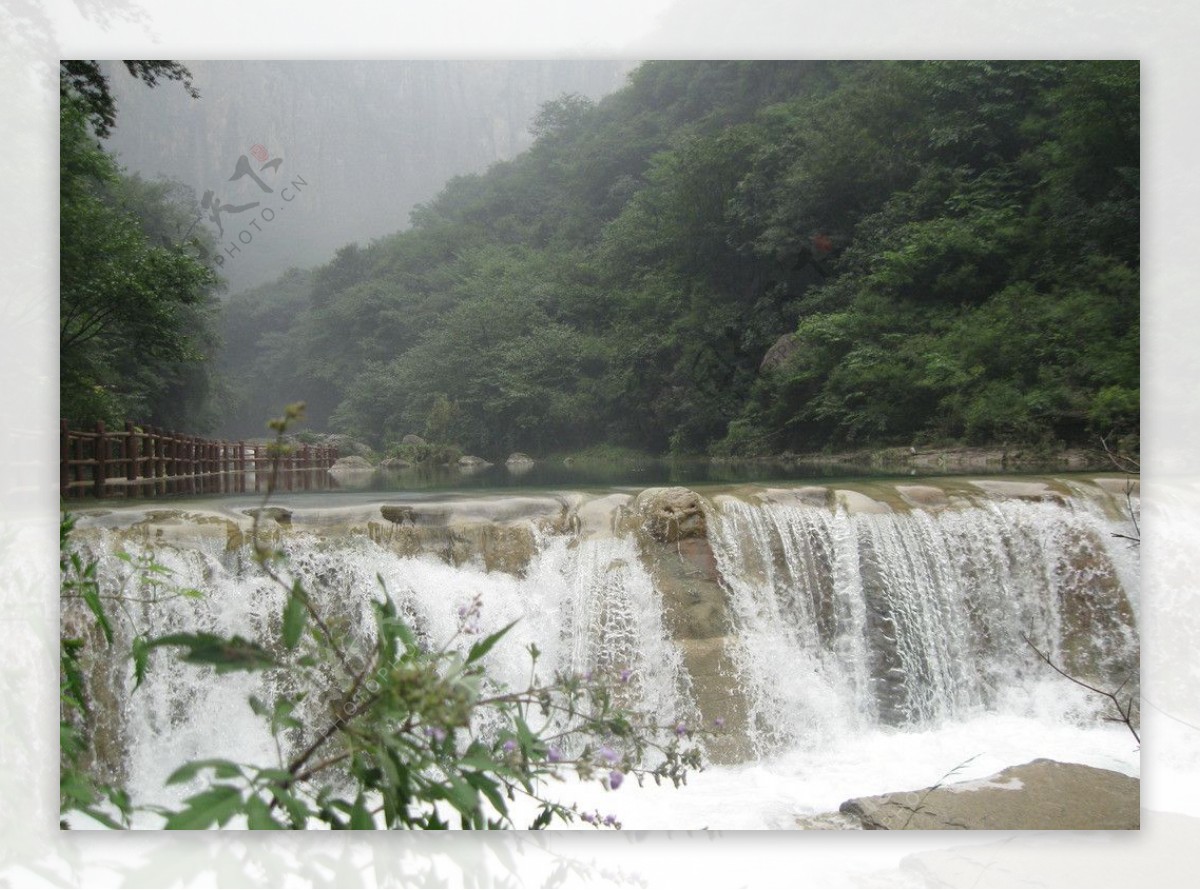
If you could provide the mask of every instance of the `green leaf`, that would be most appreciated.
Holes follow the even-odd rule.
[[[126,827],[102,811],[94,807],[81,807],[80,811],[104,825],[104,826],[113,830],[124,830]]]
[[[474,644],[469,651],[466,660],[466,664],[470,664],[480,659],[488,653],[494,646],[517,622],[515,620],[503,628]]]
[[[519,744],[525,757],[530,758],[534,756],[534,746],[537,739],[523,718],[519,715],[514,715],[514,720],[517,730],[517,735]]]
[[[290,595],[283,613],[283,643],[286,648],[291,649],[297,645],[303,633],[307,618],[307,609],[303,597],[304,595],[298,581]]]
[[[214,824],[222,826],[238,813],[244,810],[241,792],[238,788],[230,785],[216,785],[187,799],[188,807],[169,816],[164,827],[169,830],[191,830],[206,829]]]
[[[139,688],[145,678],[150,648],[145,637],[139,634],[131,643],[131,656],[133,661],[135,682],[134,689]]]
[[[352,830],[374,830],[376,827],[373,817],[367,809],[362,794],[359,794],[350,812],[350,817],[349,828]]]
[[[271,718],[272,732],[278,732],[280,728],[297,728],[302,725],[292,714],[298,702],[281,696],[275,703]]]
[[[100,599],[98,587],[94,584],[86,583],[82,586],[82,597],[96,618],[97,622],[101,629],[107,643],[111,644],[113,640],[113,631]]]
[[[503,815],[507,815],[507,809],[505,801],[499,791],[498,784],[493,780],[483,773],[478,772],[464,773],[465,780],[473,787],[485,795],[497,812]]]
[[[193,634],[173,634],[152,640],[147,643],[147,647],[180,646],[189,650],[182,658],[185,662],[211,665],[220,673],[238,670],[260,670],[278,665],[270,653],[258,644],[238,636],[226,638],[207,633]]]
[[[215,778],[222,779],[235,778],[241,775],[240,767],[231,761],[220,759],[205,759],[187,763],[175,770],[166,780],[166,785],[180,784],[191,780],[203,769],[213,769]]]
[[[532,830],[540,830],[545,828],[550,824],[553,813],[552,809],[549,805],[545,805],[529,828]]]
[[[471,785],[456,777],[452,777],[447,785],[443,786],[445,793],[445,799],[458,811],[465,816],[470,817],[476,813],[479,807],[478,792]]]
[[[283,824],[275,819],[268,804],[256,795],[246,799],[245,810],[247,817],[247,827],[251,830],[274,830],[284,828]]]
[[[272,791],[276,799],[287,811],[291,819],[293,828],[302,829],[306,828],[309,819],[313,814],[311,809],[302,801],[288,791],[281,787],[273,787]]]

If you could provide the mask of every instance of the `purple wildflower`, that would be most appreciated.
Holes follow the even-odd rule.
[[[687,727],[685,723],[681,721],[676,726],[674,730],[677,736],[681,737],[687,734]]]
[[[632,675],[632,670],[627,668],[621,671],[620,678],[621,683],[627,683],[630,679]]]
[[[624,774],[617,770],[614,770],[610,772],[608,777],[610,789],[614,791],[620,787],[624,779]]]
[[[502,747],[505,753],[510,753],[514,751],[516,747],[516,743],[513,739],[509,739],[504,742]]]
[[[548,749],[547,756],[550,763],[557,763],[561,761],[563,756],[561,750],[556,747],[552,746]]]
[[[445,730],[440,727],[435,726],[426,728],[426,734],[436,742],[440,743],[445,740],[447,734]]]
[[[615,750],[608,746],[602,746],[598,752],[600,758],[611,764],[616,762],[619,758],[619,756]]]
[[[604,824],[608,826],[612,826],[616,825],[617,821],[617,817],[613,814],[609,814],[603,819]]]
[[[714,724],[717,729],[721,729],[724,728],[725,722],[724,718],[719,717],[714,720]]]

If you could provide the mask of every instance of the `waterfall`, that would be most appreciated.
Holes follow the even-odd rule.
[[[906,503],[897,485],[884,500],[827,491],[815,499],[777,490],[731,489],[703,498],[705,550],[650,537],[630,495],[573,496],[567,520],[547,526],[543,503],[498,497],[494,509],[415,505],[416,526],[373,521],[338,523],[321,514],[275,531],[287,574],[305,583],[321,613],[372,643],[372,601],[387,596],[420,637],[434,644],[456,637],[465,611],[478,602],[478,634],[517,624],[484,660],[490,678],[515,689],[530,682],[530,643],[539,650],[538,675],[628,672],[623,695],[666,724],[736,713],[728,731],[743,741],[724,762],[836,750],[875,732],[922,734],[988,717],[1031,719],[1045,726],[1096,726],[1104,704],[1060,678],[1034,656],[1025,636],[1069,672],[1110,689],[1124,680],[1137,689],[1137,545],[1114,535],[1128,529],[1122,499],[1097,485],[1073,482],[1044,497],[1012,497],[961,487],[931,504]],[[228,509],[177,515],[120,510],[81,518],[79,535],[110,591],[123,591],[121,647],[138,631],[151,636],[200,630],[261,640],[277,637],[287,594],[251,559],[241,515]],[[272,672],[221,675],[158,650],[142,687],[134,691],[129,661],[100,663],[94,683],[106,709],[95,756],[141,800],[171,803],[197,789],[188,785],[164,791],[165,777],[186,760],[215,757],[268,764],[279,756],[273,739],[246,704],[251,695],[270,701],[278,692]],[[529,544],[519,557],[487,550],[498,528]],[[687,624],[685,609],[701,600],[698,576],[705,573],[708,624]],[[205,593],[152,603],[155,585]],[[149,587],[136,568],[141,560],[163,567]],[[711,616],[711,591],[724,598],[725,616]],[[64,625],[78,626],[81,615],[65,606]]]
[[[664,629],[660,599],[631,538],[540,535],[535,553],[523,575],[487,571],[479,564],[450,565],[434,556],[401,557],[362,534],[335,543],[301,533],[282,541],[286,579],[300,579],[329,623],[360,629],[359,650],[374,644],[371,601],[387,595],[419,636],[434,646],[457,636],[460,649],[515,621],[516,625],[484,659],[489,677],[510,688],[523,688],[531,679],[530,643],[539,650],[538,675],[545,682],[558,673],[581,675],[599,671],[628,676],[619,693],[666,724],[691,713],[680,653]],[[106,749],[123,751],[112,772],[127,776],[138,800],[161,800],[165,781],[175,767],[190,759],[220,757],[246,762],[271,763],[277,756],[272,739],[247,705],[250,695],[269,702],[277,691],[270,673],[230,673],[214,679],[211,669],[185,663],[166,652],[156,652],[142,688],[133,690],[128,660],[108,661],[106,683],[120,702],[120,727],[110,727]],[[128,647],[133,627],[151,636],[199,630],[260,640],[276,637],[288,590],[265,576],[244,546],[231,552],[212,540],[181,544],[139,540],[107,531],[97,535],[90,546],[100,559],[99,574],[137,600],[148,598],[136,565],[153,560],[171,587],[205,590],[204,598],[175,597],[159,603],[133,602],[127,608],[124,638],[117,641],[117,651]],[[477,599],[479,613],[474,632],[464,637],[462,615]],[[312,703],[311,721],[323,720],[320,703]],[[196,789],[184,785],[176,799]]]
[[[751,730],[760,751],[778,744],[816,744],[874,725],[928,726],[988,710],[1025,712],[1041,703],[1029,700],[1049,670],[1035,657],[1025,638],[1075,674],[1114,686],[1137,671],[1138,650],[1135,626],[1136,579],[1131,544],[1112,537],[1117,526],[1097,504],[1082,500],[985,500],[955,509],[853,514],[844,509],[723,499],[710,534],[739,628],[736,662],[751,708]]]

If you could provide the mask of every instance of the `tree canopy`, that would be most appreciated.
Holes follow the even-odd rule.
[[[296,311],[283,327],[277,316],[231,357],[239,377],[263,360],[280,373],[265,386],[275,401],[307,399],[312,420],[385,443],[424,428],[435,406],[452,407],[453,433],[466,449],[488,454],[561,451],[602,443],[678,453],[743,454],[930,441],[1078,443],[1114,431],[1136,433],[1138,418],[1139,67],[1136,62],[657,62],[639,66],[625,89],[595,104],[569,95],[547,106],[532,124],[539,138],[528,152],[481,175],[459,177],[412,216],[412,228],[364,247],[351,245],[310,277],[303,301],[294,276],[232,301],[227,326],[255,314],[251,302],[287,299]]]
[[[60,122],[60,391],[62,416],[77,424],[128,419],[199,430],[212,425],[209,359],[216,348],[215,294],[219,281],[213,269],[199,258],[211,247],[209,235],[195,224],[195,197],[184,186],[166,181],[150,182],[125,174],[94,138],[114,123],[115,106],[95,62],[63,62]],[[186,70],[174,63],[129,62],[130,71],[152,85],[158,76],[186,80]]]

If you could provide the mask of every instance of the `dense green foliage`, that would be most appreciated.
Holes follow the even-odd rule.
[[[209,235],[196,224],[196,200],[187,188],[165,181],[150,182],[123,174],[112,157],[97,143],[92,129],[112,125],[112,102],[104,103],[103,81],[87,81],[90,93],[79,94],[64,72],[60,127],[60,391],[62,416],[74,424],[131,419],[194,432],[213,427],[211,357],[215,350],[217,275],[202,259]]]
[[[547,105],[532,126],[539,138],[530,151],[479,176],[459,177],[412,217],[412,229],[361,248],[351,244],[304,282],[295,275],[234,300],[227,321],[231,333],[262,317],[262,332],[229,354],[236,378],[271,400],[305,398],[315,424],[336,427],[385,446],[436,421],[466,450],[490,456],[580,449],[600,443],[675,453],[750,454],[935,440],[986,443],[1079,443],[1110,432],[1135,433],[1138,420],[1139,70],[1136,62],[664,62],[643,64],[625,89],[596,104],[571,96]]]

